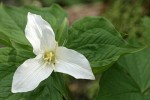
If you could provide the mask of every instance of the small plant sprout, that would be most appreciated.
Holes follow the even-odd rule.
[[[29,12],[28,14],[27,21],[28,19],[27,24],[25,30],[25,35],[28,40],[31,44],[33,48],[33,52],[36,56],[37,57],[26,60],[23,64],[19,66],[14,74],[13,78],[12,87],[11,91],[14,93],[22,92],[26,92],[34,90],[40,83],[42,81],[49,77],[53,71],[56,72],[60,72],[71,75],[77,79],[87,79],[94,80],[95,78],[92,72],[89,62],[84,55],[81,54],[75,51],[62,46],[58,46],[58,44],[55,39],[55,35],[52,28],[51,27],[48,22],[47,22],[39,15],[33,14]]]

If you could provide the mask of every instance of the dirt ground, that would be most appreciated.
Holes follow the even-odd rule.
[[[98,16],[105,11],[106,7],[107,6],[101,3],[96,3],[94,4],[82,5],[78,5],[70,7],[67,7],[63,8],[67,11],[69,18],[69,23],[72,24],[72,22],[78,19],[82,18],[86,16]]]

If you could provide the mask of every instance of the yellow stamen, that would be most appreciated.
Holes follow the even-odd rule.
[[[55,55],[54,52],[46,52],[44,55],[44,60],[49,63],[54,63],[55,59]]]
[[[55,56],[58,45],[57,41],[54,49],[54,51],[50,51],[43,54],[45,55],[43,57],[46,62],[46,63],[51,65],[54,70],[55,68]]]

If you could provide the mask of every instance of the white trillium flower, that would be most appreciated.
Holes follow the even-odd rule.
[[[67,74],[68,74],[78,79],[89,79],[94,80],[95,78],[93,74],[89,63],[85,56],[75,51],[58,45],[55,39],[55,35],[52,28],[51,27],[48,22],[47,22],[40,16],[29,12],[27,20],[28,18],[27,24],[25,30],[25,35],[33,47],[33,51],[36,56],[37,57],[26,60],[23,64],[19,66],[14,74],[13,78],[12,87],[12,91],[13,93],[22,92],[26,92],[34,90],[40,83],[42,81],[49,77],[53,71],[57,72],[61,72]]]

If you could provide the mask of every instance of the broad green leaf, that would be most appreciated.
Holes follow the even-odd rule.
[[[120,59],[116,65],[115,65],[110,69],[103,74],[100,83],[100,90],[98,96],[96,100],[150,100],[150,61],[149,62],[150,57],[149,52],[150,54],[150,48],[148,48],[136,53],[128,55]]]
[[[144,36],[146,40],[147,44],[149,44],[150,46],[150,17],[144,17],[143,20],[143,25],[145,29]]]
[[[130,47],[126,41],[124,41],[119,32],[117,32],[113,25],[108,21],[104,18],[100,17],[86,17],[84,18],[79,20],[74,23],[70,29],[68,34],[69,34],[68,40],[66,45],[67,47],[75,50],[83,54],[87,57],[90,62],[93,69],[95,73],[98,72],[102,72],[107,69],[116,61],[117,61],[120,56],[124,54],[129,53],[136,51],[136,49],[132,47]]]
[[[67,18],[66,20],[67,14],[63,11],[64,10],[57,5],[54,5],[50,7],[45,8],[31,7],[19,7],[21,8],[15,7],[6,7],[2,5],[0,7],[0,27],[0,41],[3,41],[0,43],[2,43],[7,46],[10,46],[11,41],[17,42],[24,45],[30,45],[26,38],[25,37],[24,32],[27,21],[27,13],[30,12],[41,15],[44,19],[50,23],[56,35],[56,40],[58,40],[60,46],[61,45],[62,45],[67,38],[68,31],[68,27]],[[3,38],[4,37],[6,38]]]
[[[66,17],[67,17],[66,13],[57,5],[52,5],[54,6],[46,8],[28,7],[19,7],[21,8],[14,7],[10,7],[0,6],[0,35],[0,44],[7,46],[8,47],[0,48],[0,100],[32,100],[30,99],[37,100],[63,100],[63,98],[68,99],[70,99],[69,94],[68,88],[67,88],[64,80],[62,74],[57,73],[53,73],[49,78],[42,82],[41,82],[40,86],[33,91],[26,93],[20,93],[12,94],[11,91],[12,78],[15,71],[19,65],[20,65],[26,60],[30,58],[34,58],[35,56],[32,51],[32,48],[30,44],[26,38],[25,39],[24,31],[27,21],[27,13],[30,12],[41,15],[44,19],[50,23],[56,35],[56,40],[58,40],[59,44],[60,45],[61,45],[66,41],[68,32],[68,25]]]

